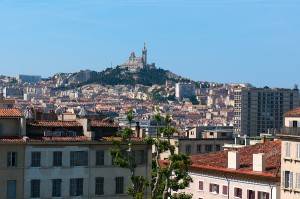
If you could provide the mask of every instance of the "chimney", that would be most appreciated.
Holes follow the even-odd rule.
[[[140,123],[138,122],[136,122],[136,129],[135,127],[136,135],[137,137],[141,137],[140,132]]]
[[[240,156],[238,151],[228,151],[228,168],[231,169],[239,169],[240,167]]]
[[[253,171],[261,172],[265,171],[265,154],[263,153],[259,153],[257,154],[253,154]]]

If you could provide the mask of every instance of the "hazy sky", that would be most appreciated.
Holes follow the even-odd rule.
[[[90,69],[99,71],[109,66],[123,63],[133,50],[139,55],[144,41],[148,44],[149,62],[155,62],[159,66],[195,80],[204,80],[222,82],[248,82],[258,86],[264,86],[291,87],[296,83],[300,84],[300,0],[131,0],[31,0],[0,0],[0,74],[13,75],[20,74],[38,74],[45,77],[58,72],[73,72],[82,69]]]

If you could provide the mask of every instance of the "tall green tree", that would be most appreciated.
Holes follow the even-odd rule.
[[[188,173],[188,168],[190,164],[190,160],[189,157],[183,154],[175,154],[175,147],[171,143],[171,138],[177,130],[171,126],[171,120],[170,116],[163,117],[158,113],[153,117],[157,125],[155,137],[146,137],[143,141],[148,144],[154,146],[155,151],[153,151],[152,174],[151,185],[152,191],[150,196],[154,199],[165,199],[169,198],[176,199],[189,199],[193,196],[183,193],[172,195],[172,192],[177,192],[187,187],[192,180]],[[128,168],[131,173],[131,184],[128,193],[135,199],[141,199],[145,196],[145,192],[149,184],[147,179],[142,176],[136,176],[135,172],[136,166],[133,153],[132,152],[134,143],[132,140],[133,132],[131,128],[131,124],[133,120],[133,111],[128,111],[127,118],[129,122],[129,127],[122,130],[119,134],[121,138],[120,140],[115,140],[111,153],[115,164],[123,168]],[[160,159],[161,153],[165,152],[169,152],[170,154],[167,161],[161,161]]]
[[[144,194],[149,184],[147,179],[145,177],[141,176],[137,176],[135,172],[137,165],[135,161],[135,158],[133,150],[133,146],[134,142],[132,140],[133,135],[134,137],[134,133],[131,128],[133,119],[133,112],[131,109],[127,114],[127,119],[129,123],[129,127],[126,128],[119,132],[119,135],[121,139],[113,139],[113,146],[111,150],[111,154],[113,159],[114,164],[123,168],[127,168],[130,170],[131,178],[131,185],[129,186],[128,193],[130,195],[135,199],[142,199],[144,198]]]

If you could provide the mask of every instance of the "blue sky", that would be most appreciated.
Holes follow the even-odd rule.
[[[295,83],[300,84],[299,72],[300,68],[300,0],[143,0],[54,0],[25,0],[21,1],[13,0],[0,0],[0,74],[13,75],[20,74],[38,74],[46,77],[58,72],[73,72],[82,69],[102,70],[108,66],[122,63],[133,49],[139,55],[144,41],[148,44],[149,61],[154,62],[159,66],[195,80],[204,80],[222,82],[249,82],[257,86],[292,87]]]

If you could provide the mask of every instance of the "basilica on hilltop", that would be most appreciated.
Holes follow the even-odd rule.
[[[147,50],[146,45],[144,42],[144,46],[142,50],[142,55],[141,57],[137,57],[135,54],[135,52],[131,52],[131,53],[128,60],[119,67],[124,68],[125,68],[129,70],[134,72],[141,69],[148,67],[150,68],[154,68],[155,66],[155,64],[154,63],[150,64],[147,63]]]

